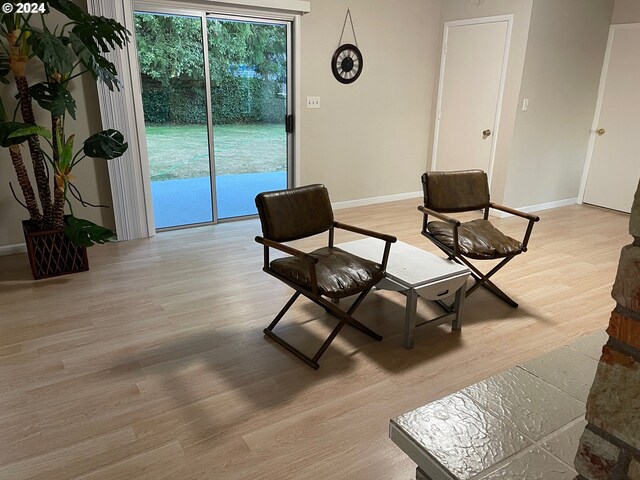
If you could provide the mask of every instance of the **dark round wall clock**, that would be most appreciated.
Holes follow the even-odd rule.
[[[344,44],[339,46],[333,55],[331,63],[331,67],[334,77],[340,82],[344,84],[349,84],[355,82],[361,74],[363,66],[363,57],[358,47],[352,44]]]

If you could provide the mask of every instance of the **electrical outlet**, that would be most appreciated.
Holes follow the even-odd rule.
[[[523,101],[522,107],[522,111],[527,111],[529,106],[529,99],[525,98]]]
[[[319,109],[320,107],[320,97],[316,96],[308,96],[307,99],[307,108]]]

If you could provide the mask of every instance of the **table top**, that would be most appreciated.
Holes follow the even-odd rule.
[[[386,271],[388,277],[409,288],[414,288],[434,283],[450,278],[470,274],[469,269],[465,266],[438,256],[413,246],[399,241],[391,245],[390,255]],[[350,242],[334,245],[337,247],[361,257],[375,261],[380,263],[384,250],[385,242],[374,238],[366,238]]]

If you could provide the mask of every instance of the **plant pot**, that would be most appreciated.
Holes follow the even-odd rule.
[[[86,247],[79,247],[72,243],[64,233],[63,229],[55,229],[43,231],[37,230],[30,220],[22,221],[29,260],[33,276],[35,280],[84,271],[89,269]]]

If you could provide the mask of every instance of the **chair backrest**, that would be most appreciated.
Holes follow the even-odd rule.
[[[435,171],[424,173],[422,179],[425,207],[440,212],[462,212],[483,209],[488,206],[490,199],[487,175],[483,170],[466,170],[462,171]]]
[[[327,231],[333,226],[334,217],[327,189],[324,185],[316,184],[296,188],[276,191],[264,192],[257,195],[255,200],[262,226],[263,236],[268,239],[280,242],[284,242],[307,237]]]

